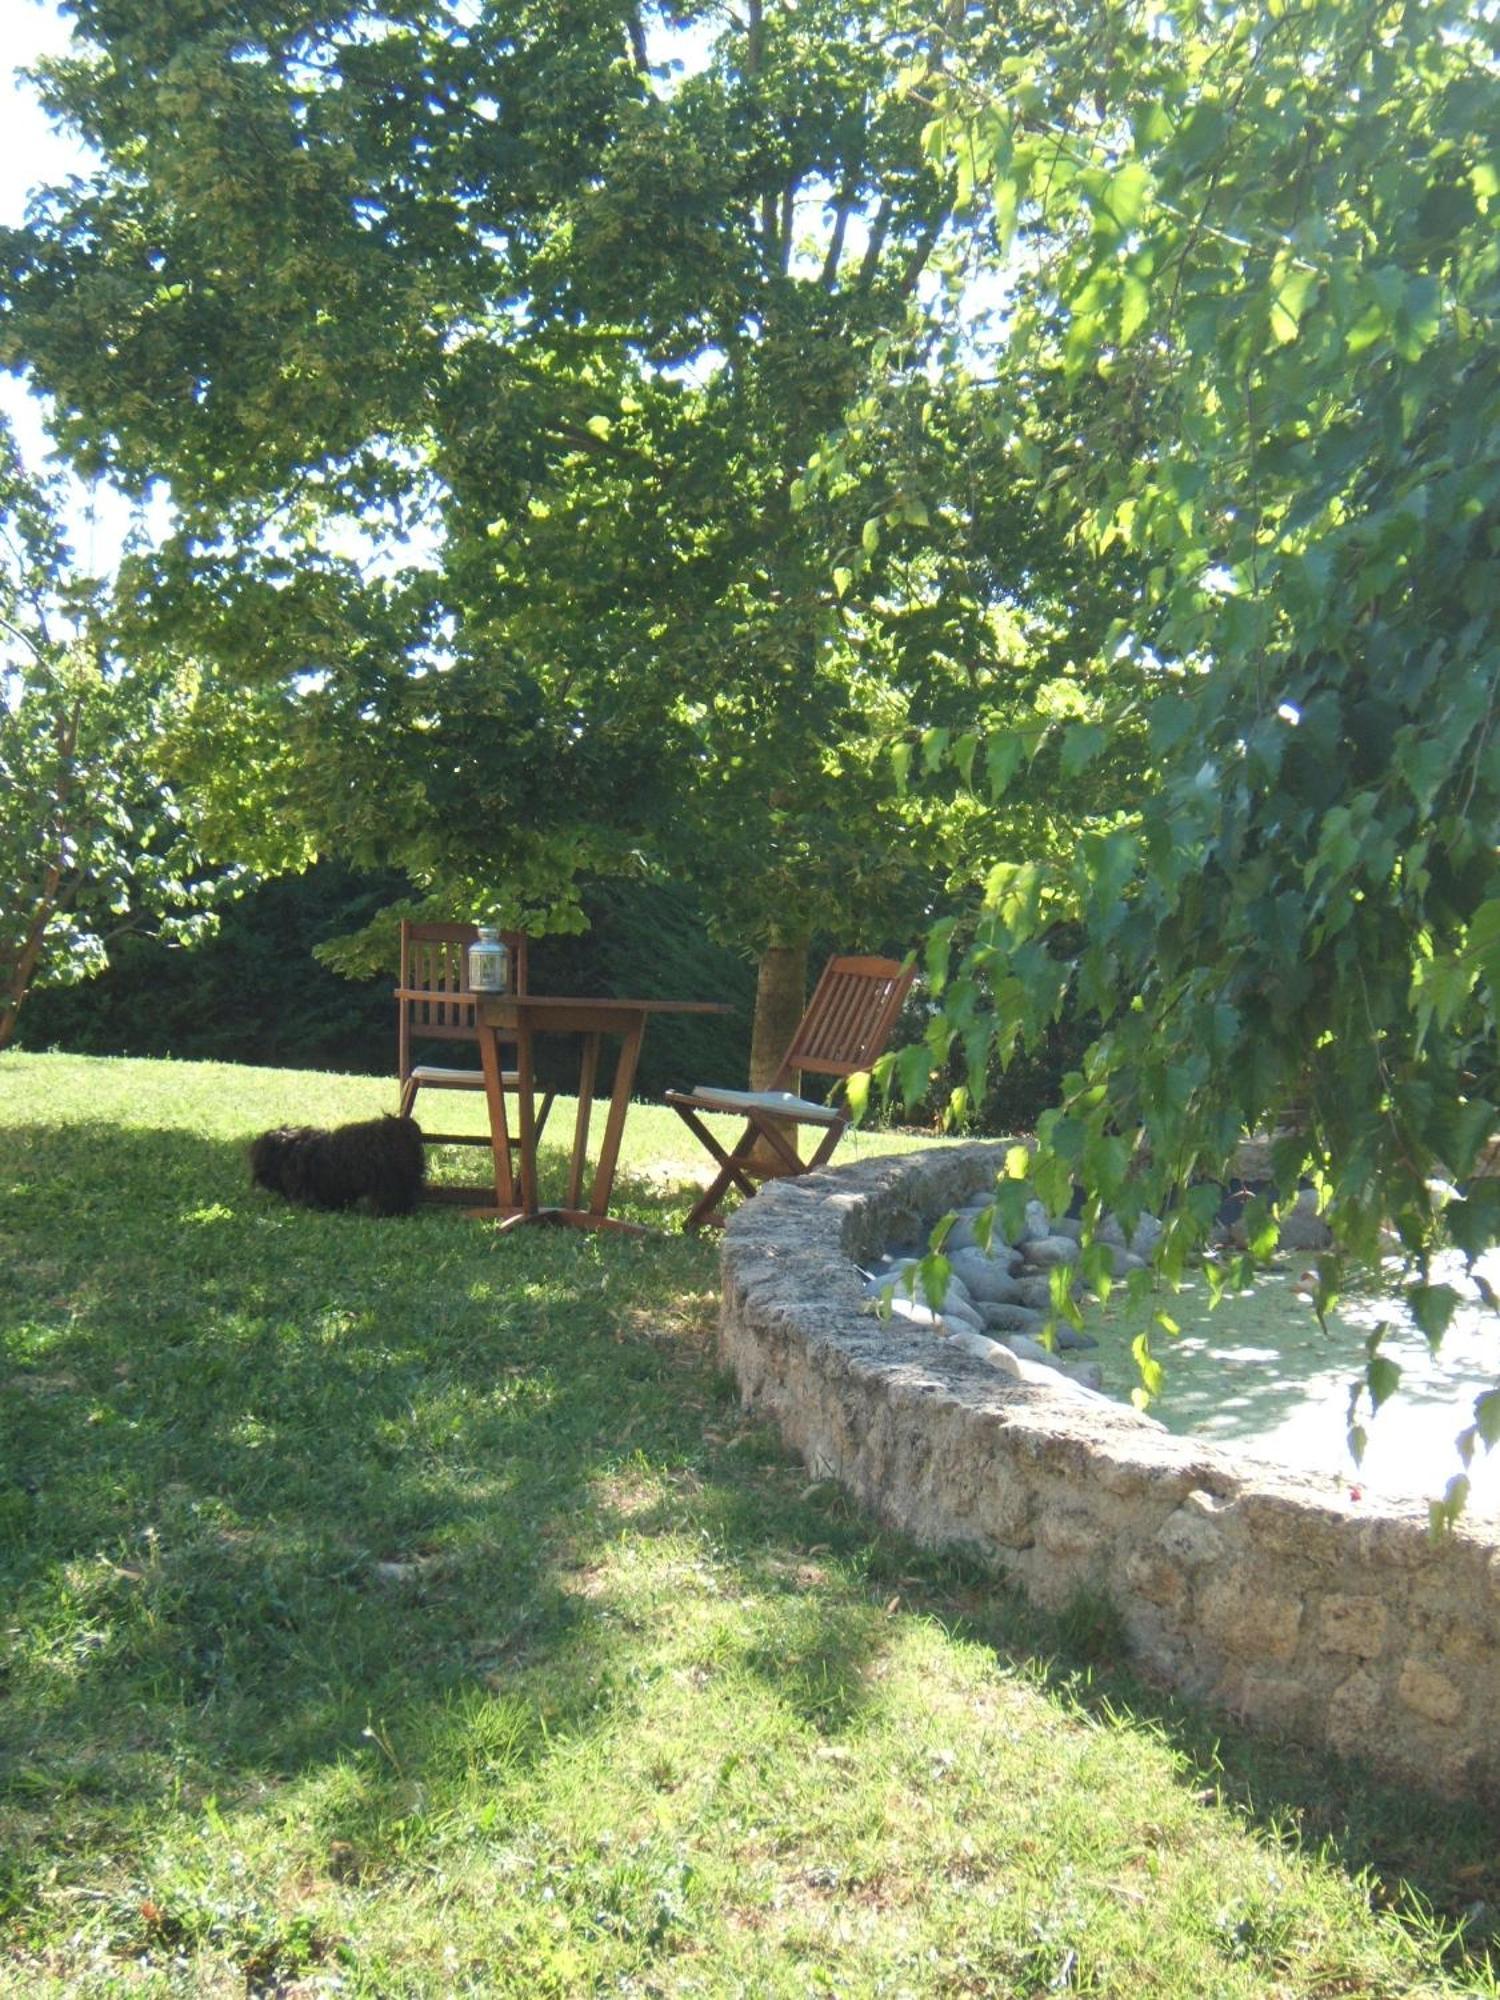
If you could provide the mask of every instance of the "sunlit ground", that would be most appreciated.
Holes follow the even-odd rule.
[[[1166,1388],[1151,1410],[1172,1431],[1220,1441],[1284,1465],[1339,1477],[1364,1494],[1430,1500],[1442,1497],[1450,1479],[1463,1470],[1454,1440],[1473,1420],[1474,1398],[1500,1383],[1500,1316],[1482,1306],[1458,1266],[1436,1274],[1473,1299],[1455,1315],[1437,1354],[1394,1302],[1370,1297],[1347,1300],[1324,1333],[1300,1285],[1303,1265],[1294,1258],[1212,1311],[1200,1281],[1165,1304],[1183,1331],[1176,1339],[1157,1333],[1152,1341],[1166,1368]],[[1359,1421],[1368,1435],[1361,1463],[1356,1465],[1347,1441],[1351,1389],[1363,1378],[1368,1334],[1384,1320],[1391,1326],[1379,1350],[1403,1370],[1397,1392],[1372,1417],[1367,1394],[1361,1397]],[[1125,1397],[1137,1378],[1128,1343],[1136,1323],[1117,1302],[1088,1321],[1099,1334],[1108,1390]],[[1500,1518],[1500,1450],[1488,1456],[1480,1442],[1470,1467],[1469,1513]],[[1500,1289],[1500,1251],[1478,1267]]]

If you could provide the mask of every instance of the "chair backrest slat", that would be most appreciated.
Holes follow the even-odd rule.
[[[872,957],[834,957],[825,968],[772,1086],[779,1089],[798,1071],[841,1077],[870,1066],[884,1049],[915,973],[894,960]]]
[[[843,974],[833,990],[828,1018],[827,1038],[835,1048],[862,1047],[879,1015],[881,996],[853,974]]]
[[[478,937],[478,927],[469,923],[401,922],[400,987],[409,991],[419,991],[423,997],[401,1002],[402,1070],[405,1074],[409,1041],[476,1040],[475,1010],[467,979],[467,950]],[[513,990],[527,992],[527,935],[519,931],[503,931],[499,934],[510,952]]]
[[[852,1049],[858,1045],[864,1016],[882,997],[877,987],[865,985],[846,973],[839,973],[828,979],[820,996],[820,1003],[809,1010],[799,1036],[802,1063],[808,1067],[825,1059],[848,1060]]]

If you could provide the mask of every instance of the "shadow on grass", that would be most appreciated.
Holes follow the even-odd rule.
[[[1372,1907],[1398,1911],[1459,1974],[1473,1974],[1487,1993],[1500,1983],[1500,1863],[1493,1812],[1477,1804],[1448,1803],[1378,1779],[1363,1766],[1276,1736],[1237,1730],[1228,1718],[1145,1680],[1123,1656],[1121,1627],[1106,1597],[1088,1595],[1056,1616],[1035,1608],[971,1554],[925,1550],[878,1526],[841,1490],[825,1483],[773,1516],[762,1484],[742,1472],[705,1492],[699,1510],[701,1531],[733,1555],[747,1584],[800,1568],[786,1558],[810,1547],[855,1570],[864,1582],[862,1601],[828,1606],[804,1600],[798,1660],[748,1654],[747,1661],[816,1727],[837,1731],[856,1718],[866,1690],[865,1664],[879,1644],[888,1609],[932,1619],[955,1640],[981,1645],[1069,1710],[1101,1725],[1162,1743],[1176,1760],[1179,1784],[1202,1803],[1226,1806],[1267,1837],[1326,1857],[1367,1888]],[[768,1461],[781,1457],[773,1432],[762,1431],[759,1444]]]
[[[534,1634],[574,1616],[548,1582],[547,1524],[578,1509],[591,1478],[617,1455],[622,1409],[651,1426],[669,1451],[689,1450],[699,1413],[682,1391],[683,1355],[667,1344],[616,1340],[619,1319],[650,1315],[664,1282],[702,1291],[712,1260],[699,1244],[490,1230],[436,1210],[399,1222],[297,1212],[250,1189],[241,1150],[183,1134],[79,1127],[13,1131],[18,1163],[2,1214],[11,1270],[0,1328],[4,1444],[0,1496],[10,1600],[20,1608],[29,1656],[0,1723],[16,1749],[89,1742],[126,1691],[149,1687],[192,1732],[252,1766],[270,1756],[281,1766],[359,1742],[369,1707],[451,1679],[458,1663],[523,1619]]]
[[[1151,1688],[1112,1659],[1109,1623],[1041,1618],[969,1560],[925,1554],[873,1525],[831,1487],[808,1488],[765,1431],[744,1429],[707,1355],[713,1247],[670,1232],[646,1242],[565,1232],[496,1232],[436,1209],[402,1223],[300,1213],[251,1191],[238,1145],[116,1126],[17,1129],[0,1218],[11,1274],[0,1311],[0,1574],[8,1608],[7,1698],[0,1711],[0,1799],[26,1816],[36,1871],[45,1866],[51,1814],[109,1822],[297,1777],[323,1785],[309,1809],[330,1852],[395,1854],[414,1799],[459,1772],[515,1781],[562,1739],[611,1727],[632,1696],[616,1669],[632,1637],[618,1607],[589,1591],[591,1564],[622,1535],[705,1548],[728,1585],[781,1600],[779,1617],[739,1643],[733,1659],[810,1728],[835,1735],[857,1724],[893,1602],[1022,1667],[1058,1698],[1116,1727],[1161,1737],[1178,1757],[1182,1785],[1224,1799],[1278,1838],[1292,1830],[1397,1901],[1411,1888],[1450,1918],[1500,1895],[1492,1827],[1480,1813],[1434,1806],[1304,1750],[1232,1735],[1202,1711]],[[681,1202],[638,1178],[621,1189],[637,1219],[675,1223]],[[33,1869],[17,1863],[10,1893],[21,1908]]]

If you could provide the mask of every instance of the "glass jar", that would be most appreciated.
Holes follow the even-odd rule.
[[[495,927],[479,926],[477,941],[469,946],[467,960],[469,988],[472,992],[502,994],[510,989],[510,953]]]

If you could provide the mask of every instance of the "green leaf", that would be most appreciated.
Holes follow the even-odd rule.
[[[1022,864],[1004,862],[994,865],[986,879],[984,897],[986,907],[996,912],[1015,944],[1023,943],[1035,930],[1039,921],[1044,878],[1042,869],[1032,861]]]
[[[1293,265],[1273,277],[1274,291],[1271,305],[1270,328],[1273,340],[1285,345],[1296,338],[1307,307],[1319,289],[1321,280],[1317,270]]]
[[[1452,766],[1456,752],[1461,746],[1449,738],[1408,727],[1398,733],[1395,745],[1395,763],[1422,813],[1430,814],[1439,789]]]
[[[1399,1386],[1402,1374],[1400,1366],[1385,1356],[1375,1355],[1367,1363],[1365,1374],[1373,1410],[1378,1410]]]
[[[979,1249],[987,1253],[990,1247],[997,1221],[996,1209],[992,1207],[971,1214],[971,1226]]]
[[[1011,731],[1004,734],[991,736],[986,743],[986,771],[991,801],[997,801],[1003,796],[1020,765],[1025,753],[1025,740],[1019,732]]]
[[[1479,964],[1493,1003],[1500,1010],[1500,899],[1492,898],[1480,904],[1470,920],[1461,959]]]
[[[1179,132],[1173,149],[1177,159],[1188,168],[1196,169],[1224,145],[1228,131],[1228,121],[1223,107],[1215,101],[1204,99],[1192,109]]]
[[[1145,281],[1134,273],[1128,272],[1123,277],[1121,289],[1120,338],[1122,345],[1128,344],[1146,322],[1149,315],[1151,298],[1150,288]]]
[[[1081,1253],[1078,1267],[1085,1282],[1103,1303],[1107,1303],[1113,1283],[1113,1254],[1109,1245],[1096,1242],[1088,1245]]]
[[[1390,313],[1377,302],[1371,302],[1348,328],[1346,335],[1346,348],[1351,357],[1357,357],[1391,334],[1393,322]]]
[[[1443,1500],[1429,1503],[1429,1534],[1434,1541],[1440,1541],[1451,1532],[1466,1507],[1470,1491],[1470,1482],[1466,1475],[1460,1474],[1449,1480]]]
[[[1405,1295],[1407,1305],[1430,1347],[1436,1351],[1460,1301],[1458,1293],[1446,1284],[1417,1283],[1407,1288]]]
[[[1439,331],[1441,295],[1436,280],[1425,274],[1416,274],[1407,283],[1397,326],[1397,348],[1403,359],[1412,362],[1419,360],[1424,350],[1436,337]]]
[[[1087,835],[1079,844],[1079,860],[1089,895],[1104,907],[1119,906],[1136,873],[1140,852],[1139,841],[1135,832],[1128,828],[1115,828],[1105,836]]]
[[[1152,701],[1148,714],[1148,723],[1153,746],[1160,751],[1169,751],[1181,743],[1196,727],[1199,713],[1191,700],[1178,694],[1164,693]]]
[[[926,1093],[930,1081],[931,1069],[931,1054],[923,1043],[906,1045],[896,1055],[896,1077],[903,1102],[909,1106],[919,1101]]]
[[[1143,1332],[1136,1335],[1132,1342],[1131,1351],[1141,1378],[1141,1384],[1148,1397],[1154,1398],[1160,1395],[1165,1381],[1164,1371],[1159,1361],[1152,1355],[1148,1335]]]
[[[1100,754],[1109,741],[1109,733],[1102,725],[1094,723],[1073,723],[1064,731],[1060,765],[1066,775],[1075,776]]]
[[[921,1294],[934,1309],[940,1311],[947,1294],[952,1274],[948,1260],[938,1249],[919,1260],[917,1268]]]
[[[924,771],[929,774],[936,773],[948,753],[952,733],[946,727],[934,726],[923,731],[921,737]]]
[[[1151,175],[1147,167],[1139,161],[1128,161],[1109,179],[1104,197],[1105,206],[1122,233],[1129,231],[1140,217],[1151,185]]]
[[[1002,1231],[1007,1240],[1014,1240],[1025,1225],[1025,1213],[1031,1190],[1024,1180],[1011,1179],[999,1183],[996,1193],[996,1207]],[[1028,1155],[1026,1163],[1028,1173],[1030,1163]]]
[[[925,955],[925,970],[928,986],[934,995],[940,994],[947,982],[953,932],[956,919],[949,918],[941,921],[934,926],[928,937]]]
[[[1073,1284],[1077,1274],[1073,1266],[1053,1266],[1048,1277],[1050,1306],[1051,1314],[1081,1329],[1083,1322],[1081,1309],[1073,1294]]]

